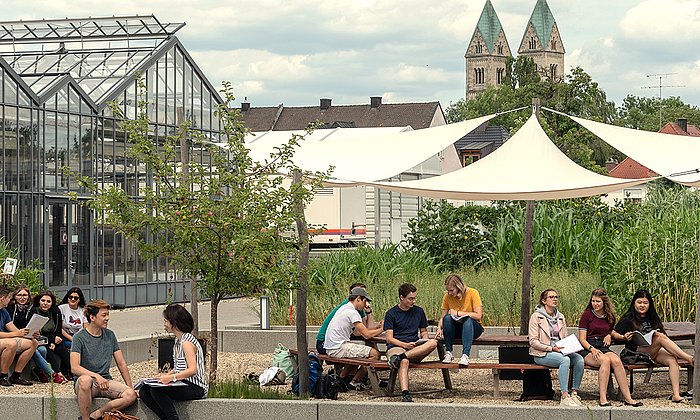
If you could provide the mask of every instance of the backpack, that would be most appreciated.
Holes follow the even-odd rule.
[[[280,343],[278,344],[273,353],[272,360],[272,367],[279,367],[285,374],[287,378],[291,378],[294,374],[294,365],[289,352],[289,349]]]
[[[315,354],[309,353],[309,395],[315,398],[337,399],[337,396],[340,389],[340,378],[334,374],[324,374],[322,365],[320,360]],[[292,390],[295,395],[299,396],[299,375],[295,373],[292,385]]]

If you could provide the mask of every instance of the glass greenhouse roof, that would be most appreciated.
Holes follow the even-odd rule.
[[[126,16],[121,17],[0,22],[0,55],[38,96],[60,78],[70,75],[96,104],[100,104],[116,85],[139,69],[173,34],[183,27],[185,23],[162,23],[153,16]]]

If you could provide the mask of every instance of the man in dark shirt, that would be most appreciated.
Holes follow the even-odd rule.
[[[94,300],[86,305],[85,311],[89,324],[74,335],[70,355],[72,372],[75,376],[74,388],[77,398],[82,420],[95,419],[101,419],[104,412],[116,409],[123,409],[131,405],[136,401],[137,395],[133,388],[127,365],[118,344],[115,334],[108,328],[110,304],[102,300]],[[114,360],[125,383],[121,383],[113,380],[109,371],[112,358]],[[99,396],[111,399],[106,403],[91,413],[92,399]]]
[[[7,387],[17,384],[31,386],[32,383],[21,378],[21,373],[35,352],[38,344],[35,339],[25,337],[29,332],[28,328],[18,329],[12,321],[11,317],[5,308],[8,306],[12,292],[10,288],[5,285],[0,285],[0,350],[2,354],[0,357],[0,385]],[[14,372],[8,378],[10,365],[17,353],[18,357]],[[34,336],[38,336],[37,332]]]
[[[408,370],[410,362],[419,362],[436,349],[437,341],[433,339],[428,339],[427,327],[428,323],[424,310],[420,307],[415,305],[417,290],[414,285],[406,283],[399,287],[399,303],[386,312],[384,319],[384,328],[386,332],[387,354],[389,366],[393,369],[398,369],[398,377],[402,392],[402,402],[413,402],[409,390]]]

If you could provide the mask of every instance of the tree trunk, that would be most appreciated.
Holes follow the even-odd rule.
[[[696,325],[695,341],[694,346],[694,355],[700,355],[700,233],[699,231],[698,242],[698,277],[697,302],[696,300],[697,307],[695,323]],[[695,368],[693,376],[693,389],[698,390],[700,386],[700,368]],[[693,404],[698,405],[700,404],[700,393],[694,391],[693,396]]]
[[[194,276],[190,276],[190,310],[194,323],[194,327],[192,333],[195,337],[199,338],[198,318],[198,303],[197,282]],[[189,143],[185,135],[180,136],[180,156],[182,165],[181,180],[183,184],[189,184]],[[184,115],[177,115],[182,120],[178,123],[180,124],[184,123]],[[181,108],[177,111],[181,112]]]
[[[190,311],[193,319],[193,323],[194,327],[192,333],[196,338],[199,338],[198,317],[198,286],[197,281],[194,277],[190,277]]]
[[[530,299],[531,277],[532,253],[532,233],[534,216],[535,202],[529,199],[526,207],[524,233],[523,242],[523,256],[522,279],[521,297],[520,330],[520,335],[527,335],[530,312]]]
[[[309,257],[309,242],[308,229],[304,212],[304,204],[301,198],[295,198],[294,206],[297,231],[299,239],[299,269],[298,273],[296,327],[298,356],[299,393],[302,398],[308,396],[309,376],[308,351],[306,321],[307,307],[306,309],[307,297],[307,268]],[[292,183],[301,188],[302,177],[300,170],[294,170]]]
[[[218,316],[218,312],[219,296],[215,292],[211,297],[211,328],[209,340],[209,346],[211,354],[210,365],[210,371],[209,380],[210,384],[215,383],[217,378],[218,354],[218,324],[217,320]]]

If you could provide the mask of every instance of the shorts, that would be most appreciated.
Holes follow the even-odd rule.
[[[395,355],[400,355],[406,353],[407,350],[401,347],[395,346],[387,350],[386,354],[387,360],[391,357]],[[410,361],[415,362],[419,362],[423,360],[426,356],[421,356],[423,357],[416,357],[409,359]]]
[[[16,349],[16,354],[20,354],[21,353],[29,348],[29,346],[24,346],[25,340],[28,344],[29,340],[25,338],[21,337],[15,337],[16,343],[17,344]]]
[[[91,394],[92,398],[98,397],[102,397],[111,399],[115,399],[120,397],[123,392],[130,388],[125,384],[112,380],[108,380],[108,388],[105,390],[101,390],[96,380],[93,377],[92,381]],[[74,392],[78,395],[78,380],[74,380]]]
[[[326,349],[327,354],[332,357],[341,358],[367,358],[369,355],[372,348],[366,345],[353,343],[348,341],[343,343],[340,348],[336,349]]]

